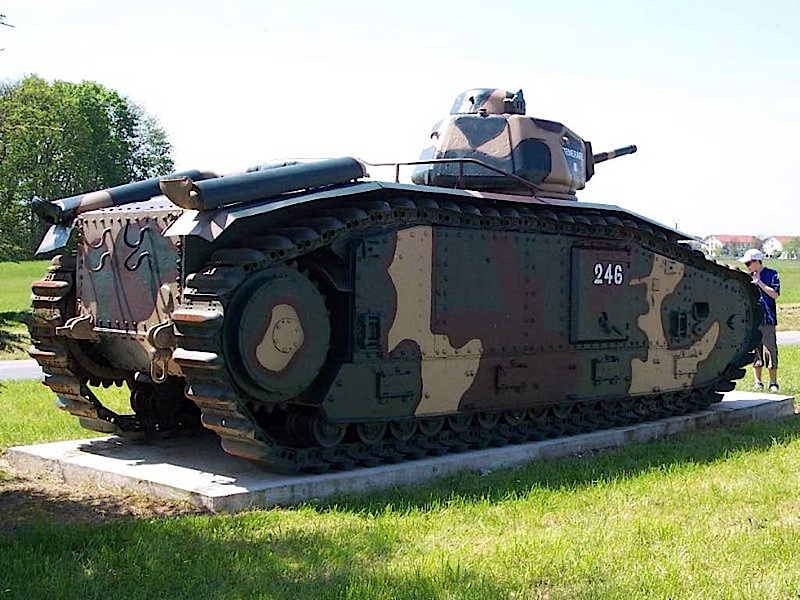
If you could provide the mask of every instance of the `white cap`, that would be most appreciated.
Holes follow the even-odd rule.
[[[746,251],[743,257],[739,258],[738,262],[744,263],[757,260],[763,262],[764,260],[764,255],[759,249],[751,248]]]

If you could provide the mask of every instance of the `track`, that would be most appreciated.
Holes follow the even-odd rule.
[[[82,426],[93,431],[138,439],[171,434],[192,428],[191,418],[198,411],[192,406],[186,411],[186,402],[173,380],[162,386],[136,382],[131,374],[105,364],[101,357],[95,355],[92,346],[57,334],[57,328],[64,326],[68,319],[75,315],[75,258],[58,255],[54,258],[45,278],[32,284],[33,317],[30,331],[33,344],[28,353],[38,362],[44,373],[44,382],[58,397],[57,406],[79,418]],[[131,404],[137,414],[120,415],[102,405],[90,386],[121,387],[125,382],[131,390]]]
[[[44,279],[32,284],[33,321],[30,330],[33,345],[29,352],[42,368],[45,374],[44,382],[58,397],[57,406],[80,418],[82,425],[88,429],[108,433],[122,434],[131,429],[121,416],[104,407],[91,390],[89,384],[109,386],[113,384],[122,385],[125,374],[113,368],[104,368],[90,358],[77,343],[56,333],[56,328],[61,327],[74,314],[75,298],[75,258],[58,255],[54,258]]]

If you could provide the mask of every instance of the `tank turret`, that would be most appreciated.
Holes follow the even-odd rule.
[[[540,196],[575,200],[575,192],[583,188],[594,172],[594,163],[637,151],[633,146],[593,156],[590,144],[561,123],[525,116],[526,107],[522,89],[515,93],[497,89],[479,88],[465,91],[456,98],[449,116],[435,125],[431,135],[431,145],[422,152],[421,160],[448,160],[452,162],[434,162],[418,166],[412,177],[413,183],[444,187],[459,187],[484,191],[529,194],[533,191]],[[451,159],[472,159],[462,165]],[[476,160],[489,165],[492,169],[479,165]],[[527,185],[517,178],[521,178],[533,185]]]

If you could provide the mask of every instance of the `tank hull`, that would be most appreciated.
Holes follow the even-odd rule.
[[[681,235],[618,208],[411,186],[364,184],[206,215],[184,214],[167,233],[181,233],[175,244],[183,269],[173,290],[175,306],[151,325],[167,322],[171,332],[157,349],[151,336],[135,343],[164,358],[165,384],[156,384],[143,361],[128,364],[106,349],[112,336],[94,325],[95,338],[78,342],[114,372],[102,381],[126,379],[135,392],[171,389],[158,402],[138,403],[145,418],[108,416],[83,389],[91,378],[64,348],[72,368],[49,377],[64,406],[91,428],[120,433],[145,431],[143,420],[164,430],[158,416],[170,406],[184,406],[168,423],[185,424],[196,409],[204,426],[220,435],[224,450],[287,472],[352,467],[589,430],[694,410],[713,402],[741,376],[757,339],[758,301],[746,275],[715,264],[679,243]],[[172,271],[160,278],[150,271],[155,291],[177,278]],[[44,334],[37,345],[45,349],[60,337]]]

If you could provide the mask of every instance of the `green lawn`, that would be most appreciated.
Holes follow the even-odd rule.
[[[800,401],[800,346],[781,346],[779,349],[779,358],[778,381],[780,385],[780,393],[794,396]],[[752,391],[753,383],[753,374],[752,367],[748,366],[746,376],[742,379],[738,381],[736,389],[742,391]],[[766,383],[768,380],[768,374],[766,368],[762,374]]]
[[[26,351],[31,343],[26,326],[30,304],[31,283],[35,280],[41,278],[45,273],[50,261],[29,261],[20,263],[8,262],[0,262],[0,320],[0,360],[29,358]]]
[[[38,260],[40,261],[12,262],[0,262],[0,271],[2,283],[0,287],[0,313],[27,311],[30,305],[31,284],[34,280],[42,278],[46,272],[50,262],[49,260]]]
[[[497,471],[486,475],[464,474],[415,488],[395,489],[319,505],[249,511],[235,515],[110,520],[97,524],[32,515],[0,536],[0,596],[11,598],[306,598],[523,599],[798,598],[800,584],[800,418],[773,423],[749,423],[718,430],[697,432],[673,440],[574,458],[539,461],[521,468]],[[0,446],[85,436],[73,419],[53,407],[52,393],[35,382],[13,382],[0,386]],[[800,348],[784,348],[781,375],[786,393],[800,390]],[[125,400],[123,391],[102,389],[117,406]],[[0,475],[0,506],[5,495]]]
[[[51,441],[90,437],[93,433],[80,427],[76,418],[56,408],[56,396],[39,381],[0,381],[0,402],[4,408],[0,412],[0,453],[11,446]],[[94,393],[110,408],[118,412],[129,413],[131,408],[128,403],[129,393],[127,386],[120,388],[93,388]]]

